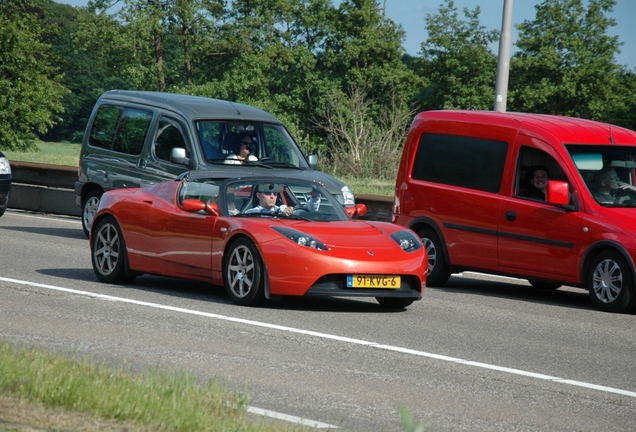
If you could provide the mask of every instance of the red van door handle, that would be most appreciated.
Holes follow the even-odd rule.
[[[505,217],[508,221],[512,221],[511,222],[516,220],[516,213],[513,211],[508,211],[505,213]]]

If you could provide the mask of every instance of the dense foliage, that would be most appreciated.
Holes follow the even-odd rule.
[[[480,9],[458,11],[452,0],[441,0],[438,13],[421,17],[429,35],[417,56],[404,55],[404,30],[385,15],[378,0],[303,0],[90,0],[86,8],[77,8],[47,0],[0,0],[0,148],[25,148],[35,135],[47,140],[79,140],[96,98],[105,90],[115,88],[179,92],[231,100],[258,106],[282,118],[305,151],[321,154],[322,170],[348,177],[353,173],[376,178],[393,178],[399,150],[414,112],[428,109],[459,108],[492,109],[497,58],[491,49],[500,32],[480,25]],[[545,0],[536,7],[536,19],[518,24],[519,38],[511,61],[508,109],[585,117],[606,121],[636,129],[636,72],[615,63],[622,42],[607,32],[616,23],[608,17],[617,0]]]

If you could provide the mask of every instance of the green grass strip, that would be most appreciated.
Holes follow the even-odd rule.
[[[250,424],[244,419],[246,408],[246,399],[240,395],[228,395],[227,390],[211,381],[199,385],[193,376],[182,374],[157,371],[135,374],[123,368],[112,368],[84,359],[72,359],[29,348],[20,349],[5,341],[0,341],[0,392],[40,403],[49,408],[60,408],[87,413],[96,418],[113,419],[150,425],[157,430],[184,431],[254,431],[281,430],[270,426]]]

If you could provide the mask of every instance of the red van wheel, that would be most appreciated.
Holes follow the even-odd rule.
[[[592,302],[598,309],[609,312],[618,312],[623,313],[632,311],[636,306],[636,294],[634,286],[634,280],[630,268],[626,259],[618,251],[604,251],[593,260],[588,272],[587,283],[590,297]]]

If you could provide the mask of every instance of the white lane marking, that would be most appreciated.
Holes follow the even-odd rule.
[[[527,371],[468,360],[422,351],[345,337],[262,322],[226,316],[188,309],[100,294],[14,279],[0,277],[1,281],[43,288],[108,300],[179,312],[249,325],[301,334],[339,341],[348,343],[424,357],[512,374],[586,388],[636,398],[636,392],[605,386],[573,380]]]
[[[253,414],[265,416],[293,423],[299,424],[310,427],[320,429],[337,429],[338,427],[334,425],[306,419],[273,411],[255,407],[251,406],[248,406],[247,411]]]

